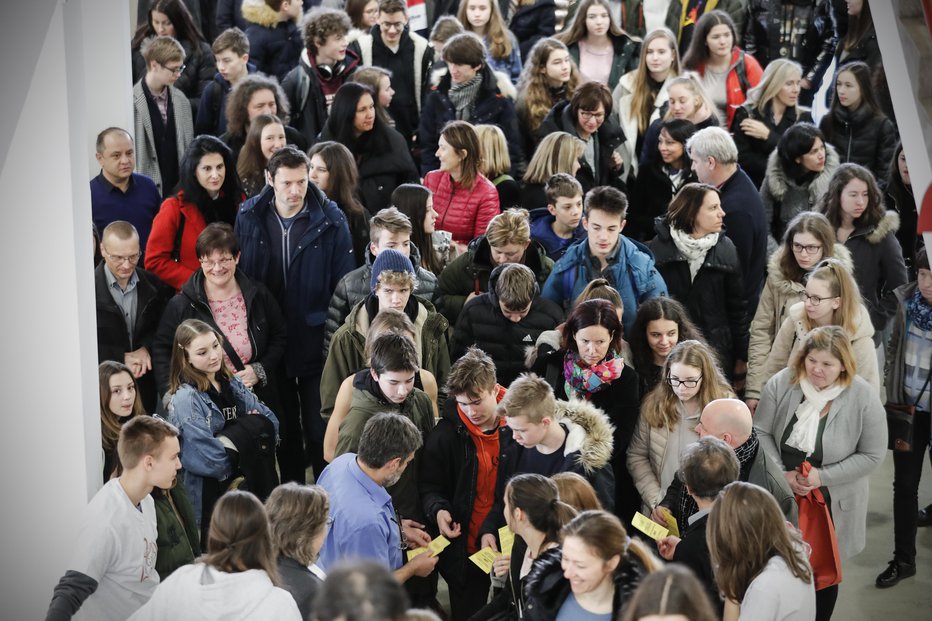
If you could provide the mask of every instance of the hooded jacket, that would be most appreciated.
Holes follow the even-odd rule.
[[[299,57],[304,47],[302,32],[298,25],[301,21],[301,14],[292,20],[280,21],[279,11],[274,10],[263,0],[242,0],[242,16],[247,25],[245,33],[249,39],[250,47],[249,52],[250,60],[260,72],[273,76],[281,81],[290,70],[297,65]]]
[[[603,507],[610,511],[614,508],[615,494],[615,482],[610,461],[613,453],[613,426],[604,412],[589,402],[574,399],[570,401],[556,401],[553,421],[563,426],[566,434],[561,471],[574,472],[586,478],[593,487]],[[499,528],[504,525],[504,494],[507,483],[517,473],[516,468],[523,452],[537,449],[524,447],[514,442],[510,428],[503,427],[500,432],[500,453],[496,486],[495,503],[480,530],[480,539],[483,534],[497,534]]]
[[[787,278],[780,267],[786,248],[781,244],[772,254],[768,263],[768,276],[759,301],[758,307],[750,326],[747,386],[763,386],[761,379],[776,335],[789,313],[789,309],[800,301],[800,297],[805,290],[804,284]],[[852,274],[854,269],[850,252],[841,244],[836,244],[834,258],[839,260]]]
[[[491,256],[491,247],[485,235],[481,235],[470,241],[466,252],[458,256],[441,272],[438,282],[444,301],[444,313],[451,322],[455,324],[470,293],[481,294],[489,291],[489,277],[494,267]],[[524,253],[521,263],[531,269],[537,277],[537,281],[541,286],[547,280],[554,263],[547,257],[542,246],[533,240]]]
[[[801,109],[798,116],[795,108],[787,108],[778,124],[773,119],[772,104],[767,104],[763,114],[756,108],[756,102],[747,101],[736,109],[730,127],[738,153],[738,162],[751,179],[756,187],[761,187],[765,174],[769,169],[769,157],[775,153],[781,137],[790,127],[798,123],[814,123],[808,110]],[[745,119],[760,121],[770,130],[766,140],[750,136],[743,131],[740,126]]]
[[[747,302],[744,296],[744,287],[738,255],[733,243],[722,231],[716,245],[709,249],[694,279],[691,278],[689,262],[676,246],[671,235],[670,227],[659,218],[656,222],[656,237],[648,244],[655,257],[657,269],[663,277],[670,294],[687,308],[693,321],[700,329],[711,347],[716,351],[721,369],[730,378],[737,360],[747,360],[748,330]]]
[[[327,314],[324,350],[326,356],[333,335],[345,321],[347,316],[354,307],[371,293],[371,285],[372,265],[375,259],[370,250],[366,248],[364,265],[347,274],[339,281],[331,299]],[[442,311],[443,302],[436,275],[420,266],[422,256],[413,242],[410,246],[410,259],[416,270],[416,287],[412,293],[431,302],[435,308]]]
[[[786,367],[801,349],[805,337],[808,332],[802,320],[805,309],[804,302],[798,302],[789,308],[789,312],[774,340],[770,354],[767,358],[764,372],[758,376],[754,374],[755,384],[751,384],[752,375],[748,375],[745,397],[750,398],[759,398],[769,380]],[[857,375],[861,377],[880,395],[880,381],[876,349],[874,343],[874,329],[867,309],[861,303],[853,334],[849,334],[852,350],[857,368]]]
[[[480,348],[495,360],[496,374],[498,383],[507,387],[525,369],[524,358],[526,347],[534,344],[542,332],[553,329],[564,320],[562,309],[555,303],[538,295],[533,298],[527,315],[519,323],[506,318],[500,308],[496,287],[501,271],[498,267],[489,276],[488,291],[474,298],[465,304],[456,324],[451,345],[451,359],[458,359],[465,354],[467,347],[474,345]]]
[[[781,241],[788,222],[800,212],[815,210],[818,203],[828,190],[831,179],[839,164],[839,160],[836,150],[830,145],[825,145],[826,155],[824,168],[806,183],[801,185],[787,176],[776,150],[768,157],[766,171],[761,188],[761,199],[773,238]]]
[[[570,239],[559,238],[553,230],[552,226],[556,219],[554,215],[550,213],[547,207],[538,207],[529,210],[531,233],[531,238],[543,247],[548,257],[553,261],[559,260],[563,255],[568,247],[586,236],[586,232],[580,220]]]
[[[862,105],[853,111],[838,105],[822,118],[820,127],[828,142],[836,149],[841,163],[852,162],[863,166],[870,170],[882,186],[884,185],[898,140],[898,133],[892,121],[884,115],[876,112],[869,105]]]
[[[134,621],[154,621],[170,618],[191,618],[192,612],[197,611],[197,616],[207,619],[223,619],[227,621],[246,621],[258,618],[300,621],[301,616],[294,599],[289,592],[274,585],[266,572],[260,569],[252,569],[235,573],[227,573],[202,563],[197,563],[179,568],[157,588],[151,599],[130,618]]]

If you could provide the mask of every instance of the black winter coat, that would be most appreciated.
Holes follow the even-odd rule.
[[[868,105],[863,105],[852,112],[845,108],[838,106],[823,117],[820,123],[820,128],[824,134],[828,143],[835,147],[841,163],[857,163],[869,169],[881,185],[885,184],[898,139],[898,134],[894,125],[885,115],[875,113]]]
[[[525,349],[532,346],[543,331],[552,330],[563,321],[562,307],[550,300],[537,295],[532,302],[529,313],[520,321],[516,323],[502,315],[495,287],[502,269],[499,265],[490,275],[488,292],[474,298],[465,304],[456,324],[451,345],[451,359],[455,360],[464,355],[468,346],[475,345],[495,359],[497,382],[507,387],[525,368]]]
[[[144,346],[149,352],[153,362],[153,369],[135,381],[146,412],[153,413],[156,407],[156,381],[155,376],[158,371],[153,350],[153,344],[163,311],[173,294],[173,290],[152,273],[140,268],[135,269],[138,278],[136,319],[131,342],[126,327],[122,311],[117,305],[108,289],[105,273],[105,265],[102,261],[95,270],[95,290],[97,329],[98,363],[111,360],[123,363],[124,354]]]
[[[254,389],[261,400],[275,412],[278,401],[274,378],[278,373],[285,349],[286,337],[284,320],[277,301],[263,284],[253,280],[237,269],[235,279],[243,295],[247,311],[248,331],[253,352],[250,364],[261,364],[266,372],[268,383],[263,386],[257,384]],[[200,319],[222,333],[213,316],[205,292],[203,271],[199,268],[182,287],[179,293],[171,299],[166,307],[153,344],[153,362],[160,393],[166,393],[169,382],[169,369],[175,329],[186,319]]]
[[[780,138],[792,125],[804,122],[812,124],[813,120],[808,111],[802,111],[798,117],[794,109],[787,109],[778,124],[774,122],[771,104],[766,105],[766,114],[761,114],[753,104],[746,103],[735,109],[731,130],[739,155],[739,163],[751,179],[755,186],[760,188],[766,172],[768,157],[777,148]],[[741,122],[749,118],[763,123],[771,130],[766,140],[762,140],[747,135],[740,127]]]
[[[316,144],[319,135],[323,129],[328,118],[328,108],[325,95],[321,86],[321,78],[316,67],[312,65],[306,50],[301,53],[301,59],[287,74],[282,81],[282,87],[289,102],[290,112],[290,122],[304,137],[308,144]],[[353,48],[348,48],[341,70],[329,79],[339,85],[347,82],[360,63],[359,57]]]
[[[270,8],[263,2],[251,2],[252,6],[244,5],[242,13],[247,25],[245,32],[250,42],[250,61],[254,63],[259,71],[282,81],[288,72],[297,65],[301,53],[305,48],[301,29],[294,20],[278,21],[278,12]]]
[[[745,26],[743,49],[755,57],[763,68],[772,60],[784,58],[796,61],[802,66],[803,76],[817,86],[833,57],[837,40],[837,34],[824,0],[748,0],[748,18]]]
[[[631,191],[624,234],[628,237],[645,243],[654,237],[654,220],[665,215],[673,197],[685,184],[699,181],[688,163],[675,181],[667,174],[663,161],[657,156],[649,160],[645,166],[639,167],[637,179]]]
[[[584,158],[580,158],[581,166],[576,175],[585,193],[597,185],[608,185],[626,192],[627,188],[622,176],[623,168],[613,169],[611,165],[612,152],[627,140],[624,133],[614,116],[608,115],[597,132],[598,152],[598,169],[594,170]],[[578,137],[578,133],[569,102],[563,101],[556,104],[542,121],[538,131],[538,140],[556,131],[562,131]]]
[[[737,360],[746,360],[749,336],[749,321],[740,264],[734,243],[722,233],[716,245],[709,250],[694,279],[691,278],[688,261],[675,245],[671,235],[669,226],[658,219],[656,227],[657,236],[648,244],[654,254],[657,268],[666,282],[670,295],[686,307],[694,323],[700,328],[708,344],[716,351],[721,369],[730,380]]]
[[[719,187],[722,207],[726,214],[724,219],[725,227],[724,232],[734,244],[737,254],[744,285],[744,298],[747,302],[746,314],[753,318],[766,277],[767,245],[769,227],[759,191],[739,165],[736,171]]]

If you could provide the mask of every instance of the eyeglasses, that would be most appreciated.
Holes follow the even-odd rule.
[[[804,302],[808,302],[814,306],[819,306],[823,301],[828,300],[835,299],[841,296],[832,296],[824,298],[819,296],[811,296],[804,292],[803,291],[800,295]]]
[[[583,119],[587,120],[591,120],[602,121],[605,119],[605,113],[597,113],[585,110],[581,110],[580,115]]]
[[[174,75],[179,75],[183,72],[187,65],[183,64],[177,67],[169,67],[165,65],[160,65],[165,69]]]
[[[234,261],[234,257],[225,257],[216,261],[205,259],[200,259],[201,267],[208,269],[216,267],[226,267],[230,265],[230,263]]]
[[[806,254],[813,255],[818,253],[822,249],[822,245],[804,245],[793,242],[792,247],[794,253],[806,252]]]
[[[111,254],[107,252],[107,258],[112,261],[119,265],[124,263],[135,264],[140,260],[141,253],[136,253],[131,255],[125,256]]]
[[[701,382],[702,376],[696,378],[686,379],[681,380],[677,378],[671,376],[667,376],[666,381],[671,387],[676,388],[682,385],[688,388],[694,388]]]
[[[406,25],[404,22],[381,22],[380,25],[381,29],[389,31],[403,31]]]

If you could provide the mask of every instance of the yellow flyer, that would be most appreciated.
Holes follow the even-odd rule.
[[[657,508],[662,514],[670,534],[677,537],[680,537],[680,535],[677,522],[671,511],[665,507],[661,506]]]
[[[501,555],[490,547],[485,547],[468,558],[479,567],[483,572],[487,574],[491,572],[495,559]]]
[[[502,527],[498,530],[500,545],[502,554],[511,556],[514,540],[514,534],[507,525]]]
[[[668,535],[668,529],[654,522],[639,512],[636,513],[632,520],[632,525],[649,537],[654,540],[658,540]]]
[[[436,556],[452,543],[442,535],[440,535],[436,538],[429,544],[427,549],[431,552],[431,556]]]
[[[428,547],[420,547],[415,549],[409,550],[407,552],[407,559],[409,562],[416,557],[423,553],[428,552]]]

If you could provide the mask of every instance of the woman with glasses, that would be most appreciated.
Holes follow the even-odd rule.
[[[816,265],[804,279],[804,288],[797,302],[791,306],[775,337],[771,350],[765,361],[763,372],[753,376],[754,384],[749,380],[746,391],[746,396],[753,411],[758,405],[752,399],[759,399],[764,384],[785,367],[799,354],[807,334],[816,327],[839,326],[845,333],[857,364],[856,373],[878,392],[875,398],[879,398],[879,380],[878,363],[873,340],[874,330],[868,310],[862,302],[855,280],[850,271],[839,259],[826,258]]]
[[[664,362],[660,383],[644,398],[636,430],[627,453],[627,465],[642,500],[645,514],[649,515],[661,501],[679,468],[679,457],[685,447],[699,438],[695,429],[703,408],[712,400],[733,397],[731,388],[718,366],[713,352],[703,342],[686,340],[677,344]]]
[[[232,152],[223,142],[214,136],[200,135],[188,145],[181,162],[178,192],[164,201],[153,222],[145,253],[145,267],[176,290],[180,290],[182,286],[201,265],[195,248],[198,237],[207,225],[214,222],[234,223],[239,204],[245,199],[240,185]]]
[[[730,378],[738,376],[747,359],[748,323],[741,268],[734,244],[722,232],[724,214],[718,189],[710,185],[694,183],[683,186],[671,202],[663,219],[658,219],[655,227],[657,235],[648,245],[655,256],[657,268],[667,285],[670,295],[683,304],[713,350],[725,375]]]
[[[768,275],[750,329],[748,372],[745,397],[752,413],[757,404],[760,389],[763,384],[762,377],[777,333],[789,313],[790,308],[800,301],[800,297],[805,291],[805,279],[824,258],[835,258],[850,272],[854,269],[849,251],[841,244],[836,243],[834,231],[825,216],[818,213],[806,211],[799,214],[789,222],[781,244],[771,256],[768,265]]]
[[[887,435],[884,409],[878,397],[876,385],[865,380],[845,329],[838,326],[822,326],[801,337],[797,354],[787,366],[766,383],[754,419],[760,447],[781,470],[798,501],[818,489],[830,508],[829,517],[834,526],[841,562],[859,553],[864,548],[870,475],[881,463],[886,453]],[[838,591],[837,583],[816,591],[816,620],[826,621],[831,617]],[[812,546],[824,549],[827,543],[803,526],[803,539]],[[814,573],[818,585],[820,576],[817,566]],[[871,347],[870,359],[877,364]]]

